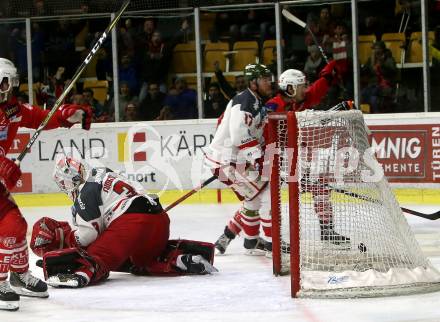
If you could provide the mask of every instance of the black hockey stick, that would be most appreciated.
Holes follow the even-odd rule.
[[[380,200],[353,192],[348,191],[344,189],[327,186],[329,189],[334,191],[351,197],[370,202],[375,203],[380,205],[384,205],[383,204]],[[430,220],[436,220],[440,218],[440,211],[435,212],[430,214],[427,214],[423,213],[403,207],[400,207],[403,212],[416,216]]]
[[[294,23],[295,23],[308,31],[312,37],[313,40],[315,44],[318,48],[319,49],[322,56],[328,65],[329,61],[328,58],[325,53],[322,47],[320,46],[316,37],[308,25],[303,21],[294,15],[286,9],[282,9],[282,13],[286,19]]]
[[[204,181],[202,184],[195,188],[190,191],[171,204],[166,207],[163,211],[163,212],[167,212],[191,196],[195,193],[199,191],[212,182],[217,179],[217,176],[213,175],[213,176]]]
[[[110,33],[110,32],[114,27],[119,20],[122,14],[128,6],[131,0],[126,0],[118,12],[115,17],[110,23],[100,37],[96,42],[89,53],[85,59],[76,71],[69,85],[64,90],[60,96],[55,103],[51,110],[47,115],[28,142],[26,146],[17,158],[15,163],[19,164],[23,159],[40,134],[61,104],[66,96],[70,91],[84,70],[93,58]]]

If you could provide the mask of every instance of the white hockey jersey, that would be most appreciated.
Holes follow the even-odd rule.
[[[142,193],[134,188],[126,179],[107,168],[95,168],[91,170],[86,182],[79,187],[79,193],[72,207],[73,223],[76,228],[74,232],[75,240],[78,245],[82,247],[86,247],[96,239],[111,223],[114,220],[129,210],[134,201],[140,198],[141,207],[137,206],[136,209],[140,208],[147,213],[151,213],[161,211],[161,207],[158,201]]]
[[[262,151],[264,144],[263,130],[267,115],[266,110],[261,101],[250,89],[247,89],[238,94],[229,102],[223,115],[219,120],[219,124],[212,142],[206,151],[206,164],[213,169],[225,164],[234,163],[252,162],[262,156]]]

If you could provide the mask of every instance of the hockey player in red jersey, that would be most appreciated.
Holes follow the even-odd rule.
[[[271,250],[270,196],[267,181],[263,181],[257,170],[261,167],[265,141],[263,135],[263,131],[267,116],[263,103],[263,98],[272,95],[271,83],[272,79],[272,74],[266,66],[261,64],[250,64],[245,67],[244,76],[248,83],[248,88],[233,97],[219,121],[219,124],[214,137],[206,153],[206,163],[218,177],[220,181],[231,187],[242,202],[242,206],[234,215],[225,227],[224,232],[218,239],[215,244],[219,253],[223,254],[230,242],[238,234],[242,232],[244,236],[244,246],[247,254],[264,254],[266,249]],[[262,227],[265,239],[260,238],[260,223]]]
[[[30,274],[28,259],[28,250],[26,238],[27,224],[20,212],[9,191],[14,188],[21,175],[21,171],[14,161],[10,160],[6,156],[16,135],[18,128],[23,127],[36,129],[45,118],[49,111],[43,111],[37,107],[26,104],[20,104],[12,95],[13,88],[19,85],[18,77],[16,69],[12,62],[0,57],[0,197],[0,309],[15,310],[19,309],[19,295],[38,297],[48,297],[47,284]],[[49,122],[46,129],[51,129],[59,127],[70,127],[75,123],[85,120],[86,128],[90,128],[91,111],[88,107],[66,104],[61,106]],[[10,282],[6,280],[10,271]]]
[[[214,244],[183,240],[169,241],[169,217],[163,210],[156,195],[145,195],[138,191],[123,177],[106,168],[94,168],[87,172],[82,163],[70,157],[64,156],[56,164],[54,178],[60,189],[67,194],[73,202],[72,211],[74,228],[66,222],[59,222],[45,216],[34,224],[30,247],[38,256],[44,256],[44,263],[43,267],[48,284],[57,287],[69,287],[76,288],[99,282],[108,277],[110,271],[125,271],[137,274],[154,275],[205,274],[217,271],[212,265],[214,250]]]
[[[306,77],[301,71],[293,69],[288,69],[281,74],[278,81],[279,93],[274,97],[266,102],[266,107],[269,111],[282,112],[291,110],[294,111],[300,111],[311,108],[320,103],[323,98],[327,93],[335,78],[335,71],[336,61],[332,60],[323,68],[319,75],[321,77],[308,87],[306,85]]]
[[[312,108],[319,103],[326,94],[330,86],[335,79],[335,71],[336,61],[332,60],[324,67],[320,73],[320,78],[309,87],[306,86],[306,81],[305,76],[300,70],[289,69],[285,71],[280,75],[278,83],[279,93],[273,98],[266,102],[266,107],[269,112],[301,111]],[[323,177],[315,178],[312,181],[309,176],[305,175],[302,179],[303,184],[300,186],[304,189],[308,189],[303,192],[311,192],[314,202],[314,209],[319,219],[321,231],[321,240],[330,242],[334,244],[349,248],[350,243],[350,239],[335,232],[334,230],[332,205],[330,200],[331,194],[327,180]],[[313,147],[307,147],[312,151]]]

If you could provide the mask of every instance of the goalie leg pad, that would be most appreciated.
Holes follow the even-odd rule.
[[[177,262],[179,256],[188,255],[199,256],[201,262],[205,261],[210,264],[205,267],[212,266],[214,259],[214,244],[206,242],[187,240],[169,240],[166,249],[157,260],[144,267],[134,266],[131,272],[136,275],[165,276],[175,276],[185,274],[190,274],[194,272],[185,271],[179,268]]]

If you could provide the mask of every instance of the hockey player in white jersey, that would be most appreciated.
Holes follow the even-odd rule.
[[[272,95],[272,74],[266,66],[261,64],[249,64],[245,67],[244,74],[245,78],[248,83],[248,88],[234,97],[228,104],[224,113],[219,119],[218,128],[206,154],[206,163],[218,177],[220,181],[231,187],[243,203],[241,207],[234,215],[225,228],[224,232],[215,244],[218,251],[223,254],[231,240],[242,231],[244,236],[244,246],[249,254],[254,254],[257,249],[264,250],[271,250],[270,196],[267,181],[262,181],[258,171],[261,167],[265,142],[263,134],[264,125],[267,117],[265,108],[263,104],[263,98]],[[259,238],[260,223],[262,224],[265,240]]]
[[[74,203],[72,207],[73,228],[66,222],[59,222],[45,216],[34,225],[30,248],[39,256],[44,256],[43,268],[49,285],[64,287],[80,287],[103,280],[108,276],[110,271],[126,271],[138,274],[157,275],[206,274],[217,270],[212,266],[214,245],[207,243],[183,240],[169,241],[169,218],[160,205],[158,197],[153,195],[145,195],[138,191],[124,178],[107,168],[93,168],[88,174],[81,162],[69,157],[62,157],[56,164],[54,178],[60,189],[66,193]]]

